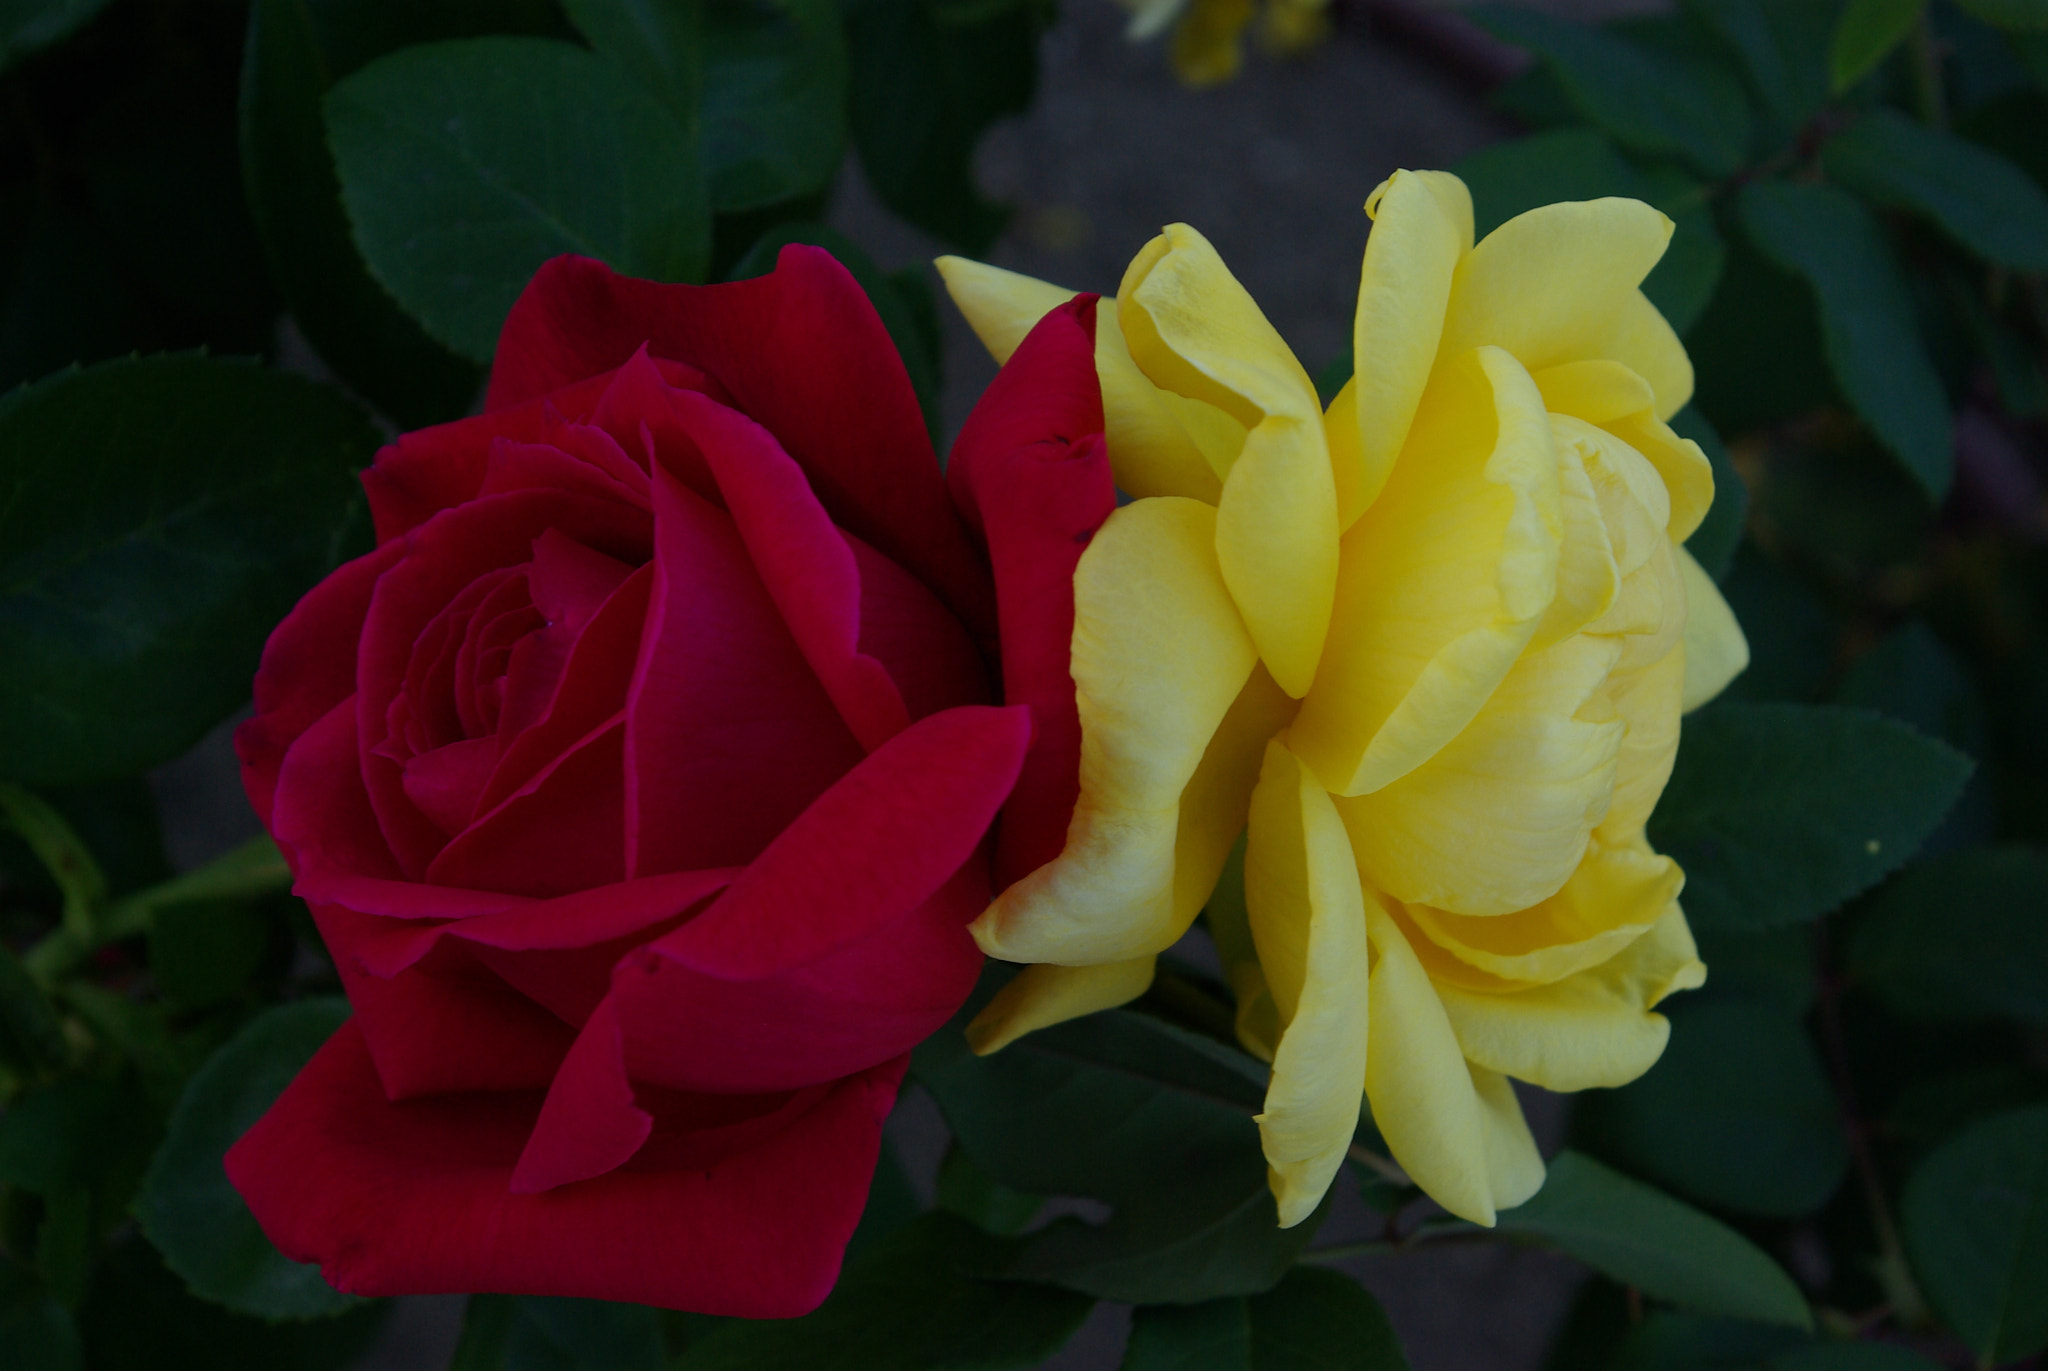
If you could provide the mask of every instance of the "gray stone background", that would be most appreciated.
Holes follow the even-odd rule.
[[[1160,43],[1136,48],[1123,40],[1124,11],[1107,0],[1062,0],[1060,18],[1043,39],[1039,96],[1029,113],[990,132],[976,166],[985,191],[1018,207],[1012,225],[990,254],[993,263],[1076,288],[1113,294],[1129,258],[1167,222],[1186,221],[1205,234],[1313,374],[1347,342],[1367,221],[1361,209],[1368,192],[1396,168],[1443,167],[1514,130],[1487,111],[1473,85],[1379,14],[1381,0],[1338,0],[1332,41],[1304,57],[1279,61],[1252,50],[1237,81],[1205,92],[1185,90],[1173,78]],[[1583,1272],[1551,1253],[1489,1245],[1424,1249],[1342,1263],[1383,1301],[1416,1371],[1535,1371]],[[173,856],[181,867],[198,863],[257,831],[239,788],[224,728],[192,755],[155,776]],[[405,1298],[358,1371],[439,1371],[459,1336],[461,1296]],[[924,262],[945,249],[881,210],[850,160],[831,219],[889,268]],[[957,312],[943,302],[946,427],[955,432],[995,370]],[[891,1138],[928,1197],[945,1138],[944,1127],[928,1097],[909,1091],[891,1124]],[[1101,1305],[1064,1352],[1046,1364],[1049,1371],[1114,1371],[1130,1318],[1128,1307]],[[1340,1177],[1340,1206],[1315,1241],[1320,1245],[1372,1236],[1378,1223]],[[1550,11],[1587,18],[1666,8],[1665,0],[1520,0]],[[1532,1091],[1525,1098],[1540,1141],[1553,1149],[1562,1122],[1560,1102]]]

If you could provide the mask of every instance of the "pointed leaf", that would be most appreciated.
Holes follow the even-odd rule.
[[[1815,919],[1869,886],[1908,859],[1954,804],[1973,766],[1965,756],[1903,724],[1865,711],[1837,707],[1725,701],[1686,718],[1676,766],[1647,830],[1654,847],[1677,860],[1686,873],[1684,908],[1693,923],[1707,928],[1758,929]]]
[[[1829,49],[1830,92],[1841,95],[1883,61],[1912,28],[1925,8],[1926,0],[1851,0],[1839,18]]]
[[[1934,1306],[1988,1365],[2009,1363],[2048,1347],[2048,1106],[2035,1106],[1994,1116],[1967,1129],[1925,1159],[1907,1182],[1902,1211],[1904,1234],[1914,1269]]]
[[[1988,260],[2022,271],[2048,270],[2048,195],[2025,172],[1992,150],[1885,108],[1872,110],[1832,138],[1822,147],[1822,160],[1829,176],[1877,203],[1908,208],[1933,220],[1960,244]]]

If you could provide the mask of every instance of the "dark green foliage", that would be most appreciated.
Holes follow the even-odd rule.
[[[1744,188],[1739,201],[1742,224],[1755,245],[1784,269],[1804,279],[1817,300],[1826,356],[1837,386],[1878,439],[1913,475],[1933,501],[1945,495],[1952,475],[1951,428],[1946,397],[1915,324],[1913,305],[1893,254],[1871,212],[1847,193],[1827,185],[1758,181]]]
[[[1730,702],[1700,712],[1687,720],[1678,762],[1648,828],[1653,846],[1677,859],[1687,872],[1685,903],[1689,918],[1703,928],[1758,929],[1817,918],[1907,860],[1952,806],[1972,768],[1967,758],[1901,724],[1855,709]]]
[[[847,1371],[1013,1371],[1037,1366],[1067,1341],[1093,1304],[1085,1295],[1001,1279],[1021,1243],[983,1233],[957,1217],[941,1213],[923,1216],[843,1274],[836,1289],[818,1311],[797,1320],[729,1324],[696,1344],[675,1365],[678,1371],[807,1371],[827,1365]]]
[[[1742,166],[1749,139],[1749,114],[1739,79],[1702,52],[1686,61],[1607,29],[1575,24],[1531,10],[1485,6],[1473,15],[1495,34],[1542,57],[1579,113],[1626,147],[1648,154],[1676,154],[1711,176],[1726,176]]]
[[[1826,174],[1877,204],[1905,207],[1932,220],[1964,247],[1986,259],[2023,271],[2048,269],[2048,195],[2012,163],[1982,147],[1889,110],[1877,108],[1829,140],[1821,151]]]
[[[1796,1018],[1778,1003],[1728,999],[1669,1006],[1673,1036],[1662,1057],[1644,1078],[1617,1090],[1591,1092],[1582,1100],[1574,1123],[1579,1137],[1602,1156],[1702,1203],[1747,1215],[1795,1218],[1819,1210],[1840,1184],[1848,1159],[1835,1101],[1812,1043]],[[1710,984],[1718,989],[1721,967],[1713,965]]]
[[[1803,1298],[1785,1272],[1739,1234],[1700,1212],[1579,1153],[1567,1151],[1552,1160],[1545,1185],[1530,1202],[1499,1215],[1500,1232],[1527,1235],[1563,1250],[1604,1275],[1651,1295],[1698,1311],[1808,1328],[1812,1320]]]
[[[1742,538],[1749,502],[1748,490],[1731,463],[1721,438],[1695,408],[1688,407],[1672,418],[1672,427],[1679,435],[1698,443],[1711,463],[1714,477],[1714,500],[1705,518],[1687,539],[1686,547],[1709,575],[1718,581],[1726,577]]]
[[[171,1115],[166,1137],[154,1160],[135,1208],[147,1235],[194,1293],[239,1312],[270,1319],[322,1317],[346,1311],[363,1302],[329,1288],[315,1267],[288,1261],[269,1243],[228,1180],[221,1161],[228,1148],[268,1109],[293,1076],[348,1016],[347,1003],[336,999],[315,999],[279,1006],[257,1018],[195,1073]]]
[[[62,783],[116,776],[173,758],[244,700],[262,641],[295,599],[346,554],[361,500],[351,472],[367,460],[377,440],[362,413],[326,387],[250,366],[189,355],[121,361],[55,377],[0,400],[0,654],[10,666],[0,681],[0,775]]]
[[[1010,1272],[1112,1300],[1183,1303],[1266,1290],[1278,1281],[1312,1235],[1317,1219],[1280,1230],[1252,1115],[1263,1097],[1263,1068],[1250,1059],[1149,1017],[1125,1011],[1096,1015],[1033,1034],[986,1059],[971,1055],[958,1028],[993,988],[993,972],[961,1018],[917,1049],[912,1070],[938,1102],[960,1145],[985,1174],[1015,1189],[1039,1194],[1088,1196],[1114,1206],[1110,1220],[1099,1225],[1064,1217],[1033,1235],[1011,1260]]]
[[[1218,1300],[1190,1306],[1153,1305],[1136,1310],[1121,1371],[1407,1371],[1408,1362],[1385,1314],[1374,1297],[1347,1276],[1303,1265],[1265,1294]]]
[[[1934,1305],[1988,1365],[2011,1362],[2048,1347],[2048,1105],[1998,1115],[1975,1124],[1928,1157],[1911,1177],[1905,1192],[1903,1222],[1913,1266]]]
[[[2043,935],[2044,911],[2048,911],[2048,852],[2034,846],[1975,846],[1918,864],[1881,890],[1870,902],[1853,944],[1851,964],[1860,981],[1901,1014],[1936,1018],[2007,1017],[2038,1025],[2048,1024],[2048,938]]]
[[[463,1334],[448,1371],[661,1371],[665,1364],[665,1341],[659,1312],[647,1307],[583,1299],[479,1294],[471,1296],[465,1312]]]
[[[673,281],[702,279],[710,252],[710,208],[697,145],[656,98],[591,54],[562,42],[496,37],[410,47],[376,61],[337,84],[324,99],[327,123],[354,236],[373,274],[438,339],[477,362],[489,361],[506,314],[533,273],[547,259],[566,252],[598,257],[626,274]]]
[[[1031,0],[1008,0],[994,5],[946,4],[936,0],[848,0],[845,15],[853,65],[850,91],[851,129],[867,178],[885,205],[921,228],[971,254],[984,253],[1007,219],[1007,211],[986,201],[972,181],[971,156],[983,132],[999,118],[1026,109],[1036,78],[1036,49],[1041,17]]]

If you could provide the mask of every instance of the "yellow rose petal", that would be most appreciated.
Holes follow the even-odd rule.
[[[1551,427],[1539,393],[1513,358],[1496,349],[1483,349],[1447,366],[1430,386],[1408,441],[1413,460],[1401,461],[1378,500],[1343,540],[1334,617],[1322,667],[1291,732],[1289,745],[1335,794],[1355,794],[1384,786],[1424,762],[1468,724],[1523,652],[1555,594],[1562,533],[1559,469]]]
[[[1496,1210],[1511,1209],[1527,1201],[1541,1188],[1547,1171],[1508,1077],[1484,1068],[1468,1059],[1466,1063],[1479,1104],[1493,1205]]]
[[[1338,802],[1362,871],[1377,886],[1401,901],[1474,916],[1507,915],[1555,895],[1579,866],[1593,829],[1607,812],[1624,730],[1602,688],[1620,649],[1609,641],[1582,635],[1524,657],[1468,726],[1426,763],[1377,791]]]
[[[1277,1048],[1281,1030],[1277,1005],[1266,982],[1251,932],[1245,893],[1245,838],[1241,834],[1226,863],[1203,914],[1237,1004],[1234,1028],[1241,1044],[1254,1056],[1270,1064]]]
[[[1617,760],[1613,794],[1606,815],[1595,832],[1595,840],[1609,847],[1627,846],[1641,833],[1662,792],[1673,765],[1679,741],[1679,705],[1687,664],[1682,646],[1644,668],[1615,674],[1609,681],[1608,694],[1626,731]]]
[[[1376,956],[1368,990],[1371,1051],[1367,1062],[1366,1089],[1373,1119],[1397,1163],[1430,1197],[1461,1218],[1490,1228],[1495,1220],[1493,1170],[1494,1131],[1499,1122],[1482,1102],[1441,998],[1401,931],[1374,898],[1366,901],[1370,942]]]
[[[1579,445],[1573,442],[1568,419],[1552,414],[1552,427],[1558,455],[1563,533],[1557,577],[1557,593],[1531,641],[1531,649],[1545,648],[1580,630],[1610,610],[1620,591],[1622,579],[1603,508]]]
[[[1617,337],[1635,350],[1641,325],[1634,314],[1641,281],[1662,256],[1674,227],[1668,216],[1637,200],[1607,198],[1589,201],[1557,203],[1533,209],[1506,222],[1477,244],[1460,263],[1447,307],[1439,356],[1445,359],[1486,344],[1507,349],[1533,372],[1568,362],[1612,357],[1635,370],[1655,389],[1659,379],[1616,351]]]
[[[1030,964],[1000,990],[965,1029],[966,1040],[977,1055],[990,1055],[1029,1033],[1072,1019],[1125,1004],[1145,993],[1154,977],[1156,957],[1147,956],[1126,961],[1084,966]]]
[[[1199,89],[1227,82],[1237,74],[1242,62],[1240,36],[1253,14],[1252,0],[1193,0],[1174,32],[1171,53],[1175,73],[1184,85]]]
[[[1182,495],[1214,504],[1221,496],[1220,473],[1242,445],[1242,427],[1221,411],[1159,390],[1139,372],[1125,345],[1111,300],[1097,307],[1095,360],[1103,395],[1106,439],[1117,484],[1133,496]],[[1077,292],[967,259],[947,255],[936,262],[948,292],[994,359],[1003,364],[1045,313],[1072,298]]]
[[[1300,364],[1204,238],[1186,225],[1172,225],[1134,259],[1119,290],[1118,315],[1133,358],[1144,375],[1164,389],[1222,410],[1248,429],[1242,447],[1224,479],[1217,524],[1217,553],[1224,577],[1269,671],[1290,696],[1301,697],[1312,681],[1328,627],[1336,575],[1338,527],[1335,489],[1320,405]]]
[[[1684,879],[1674,861],[1650,852],[1645,844],[1612,849],[1595,846],[1564,886],[1547,900],[1505,916],[1477,917],[1458,915],[1420,905],[1407,906],[1406,917],[1432,943],[1463,962],[1510,983],[1551,984],[1607,962],[1645,932],[1674,904]]]
[[[1712,503],[1714,486],[1711,464],[1696,442],[1679,437],[1657,414],[1647,411],[1606,422],[1602,427],[1637,451],[1655,467],[1670,495],[1670,516],[1666,531],[1675,542],[1683,542],[1700,525]]]
[[[1263,1111],[1258,1120],[1282,1227],[1290,1227],[1314,1212],[1342,1164],[1357,1127],[1366,1079],[1369,963],[1363,897],[1346,834],[1327,793],[1278,741],[1269,744],[1251,806],[1245,867],[1247,908],[1261,967],[1279,1012],[1281,1031]]]
[[[1175,898],[1176,850],[1183,794],[1253,668],[1255,651],[1219,574],[1214,548],[1215,510],[1194,500],[1169,497],[1139,501],[1115,511],[1095,536],[1076,570],[1072,669],[1083,732],[1078,798],[1062,854],[1004,891],[970,929],[986,953],[1007,960],[1075,965],[1133,959],[1168,947],[1186,927]]]
[[[1473,214],[1469,194],[1461,181],[1447,173],[1399,171],[1369,196],[1365,210],[1375,220],[1365,249],[1354,319],[1353,345],[1359,391],[1354,411],[1359,435],[1358,478],[1362,507],[1370,504],[1384,484],[1402,450],[1436,360],[1456,267],[1473,245]]]
[[[1289,724],[1299,704],[1282,692],[1262,664],[1256,665],[1211,738],[1200,762],[1182,793],[1175,857],[1175,936],[1184,931],[1210,899],[1229,853],[1244,832],[1252,792],[1261,771],[1267,741]]]
[[[1694,369],[1682,342],[1661,313],[1639,289],[1631,294],[1611,321],[1604,336],[1589,344],[1587,356],[1613,358],[1647,380],[1656,396],[1655,417],[1667,421],[1692,399],[1695,379]]]
[[[1655,1064],[1669,1035],[1668,1020],[1650,1010],[1669,993],[1701,985],[1706,974],[1675,902],[1648,931],[1609,961],[1554,984],[1497,995],[1441,983],[1441,998],[1464,1053],[1475,1063],[1557,1091],[1623,1086]]]
[[[1681,547],[1674,550],[1688,605],[1683,644],[1683,711],[1689,712],[1714,698],[1749,665],[1749,648],[1739,624],[1717,587],[1688,551]]]

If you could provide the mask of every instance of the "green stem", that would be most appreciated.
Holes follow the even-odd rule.
[[[23,959],[31,973],[47,986],[66,976],[97,947],[146,933],[157,909],[209,899],[248,899],[289,889],[292,875],[274,841],[262,835],[202,866],[107,905],[89,927],[74,927],[69,920],[32,948]]]
[[[1373,1171],[1394,1185],[1405,1187],[1412,1185],[1413,1181],[1393,1160],[1354,1142],[1349,1148],[1347,1154],[1349,1158]]]

